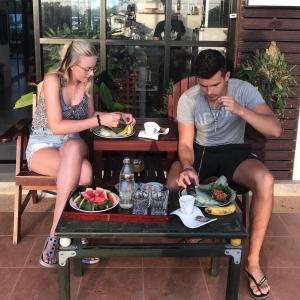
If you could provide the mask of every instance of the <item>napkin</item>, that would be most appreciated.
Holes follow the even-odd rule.
[[[186,227],[191,228],[197,228],[214,221],[218,219],[214,218],[213,218],[206,221],[205,222],[196,220],[196,216],[203,216],[203,214],[201,210],[198,207],[194,206],[193,211],[191,214],[183,214],[180,208],[170,213],[173,214],[174,214],[178,216]]]
[[[169,133],[169,128],[160,128],[160,130],[156,133],[151,135],[147,135],[145,131],[146,130],[141,130],[138,135],[138,137],[143,138],[149,139],[158,140],[160,134],[161,135],[165,135]]]

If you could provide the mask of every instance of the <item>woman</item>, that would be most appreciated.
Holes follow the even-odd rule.
[[[58,240],[54,237],[54,233],[65,204],[71,191],[78,185],[90,185],[92,181],[92,168],[90,163],[87,159],[88,150],[87,146],[77,133],[99,125],[117,127],[121,117],[127,124],[135,121],[131,114],[95,112],[93,101],[93,76],[97,61],[97,54],[95,49],[89,42],[82,40],[76,40],[68,44],[59,70],[45,75],[41,92],[39,96],[36,112],[32,124],[32,130],[26,152],[28,165],[31,170],[40,174],[56,176],[57,192],[53,221],[49,236],[46,241],[40,259],[40,264],[46,267],[56,267],[58,262],[57,255]]]

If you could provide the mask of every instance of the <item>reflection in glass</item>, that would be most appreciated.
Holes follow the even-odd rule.
[[[219,51],[225,55],[226,52],[224,47],[171,47],[170,66],[170,81],[175,83],[187,77],[195,75],[195,71],[194,69],[195,63],[194,63],[197,56],[200,51],[210,48],[211,49],[215,49]]]
[[[86,38],[99,38],[100,24],[99,10],[100,0],[94,0],[87,1],[79,0],[66,0],[62,1],[52,0],[41,0],[41,29],[42,37],[61,37],[75,38],[79,37]]]
[[[199,41],[203,40],[210,41],[223,41],[227,40],[229,9],[229,0],[172,0],[172,18],[177,17],[177,19],[182,21],[186,30],[185,34],[182,39]]]
[[[140,117],[163,114],[162,88],[163,78],[163,58],[164,52],[162,47],[120,46],[109,46],[107,49],[107,73],[102,74],[98,83],[100,87],[102,83],[102,95],[100,94],[102,110],[114,110],[110,108],[118,103],[123,105],[123,111],[128,111]],[[112,102],[102,98],[107,96]]]
[[[107,37],[114,39],[134,39],[138,40],[153,39],[153,35],[157,24],[165,19],[165,16],[163,0],[151,0],[153,1],[139,0],[107,0],[106,4],[107,24]]]

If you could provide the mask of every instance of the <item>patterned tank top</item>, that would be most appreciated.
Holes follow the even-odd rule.
[[[62,118],[65,120],[78,120],[87,118],[88,112],[88,98],[85,93],[82,100],[78,105],[69,105],[65,104],[62,92],[62,88],[64,87],[64,79],[61,74],[57,74],[60,82],[60,101],[62,113]],[[32,129],[43,128],[47,128],[49,129],[46,111],[45,101],[44,97],[40,95],[38,99],[37,104],[36,111],[32,123]]]

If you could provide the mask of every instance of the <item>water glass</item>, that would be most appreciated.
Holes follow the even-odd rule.
[[[150,201],[149,192],[138,189],[133,193],[132,197],[133,199],[133,214],[142,215],[147,215],[148,213],[148,209],[150,205]]]
[[[169,191],[167,187],[163,187],[162,190],[158,191],[151,191],[151,215],[167,215],[168,200],[169,196]]]

